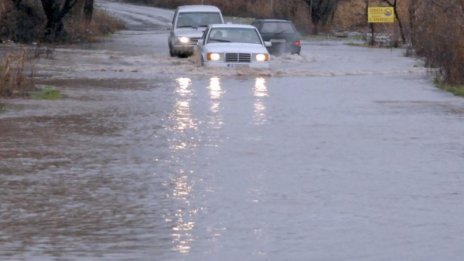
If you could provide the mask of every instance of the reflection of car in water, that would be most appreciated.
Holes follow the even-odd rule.
[[[202,36],[203,32],[209,24],[220,24],[224,22],[221,12],[217,7],[206,5],[187,5],[183,6],[179,6],[176,10],[173,18],[171,32],[168,41],[170,56],[188,56],[192,54],[198,39]]]
[[[294,26],[292,22],[287,20],[269,19],[257,19],[251,24],[257,27],[264,41],[269,41],[273,44],[267,49],[272,54],[281,54],[283,53],[300,54],[301,48],[301,44],[300,37]]]
[[[269,66],[270,57],[268,52],[265,47],[265,44],[256,28],[250,25],[224,24],[215,24],[208,27],[203,36],[199,41],[197,46],[198,50],[198,58],[201,64],[205,66],[234,67],[245,67],[264,68]]]

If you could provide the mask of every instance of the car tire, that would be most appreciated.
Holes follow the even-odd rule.
[[[175,54],[170,44],[169,46],[169,51],[170,57],[174,57],[175,55]]]

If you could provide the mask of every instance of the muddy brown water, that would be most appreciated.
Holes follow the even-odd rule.
[[[435,89],[417,60],[404,57],[401,50],[370,49],[346,46],[343,42],[329,40],[304,42],[302,56],[273,57],[271,69],[264,71],[235,71],[198,68],[193,60],[168,57],[166,24],[171,11],[104,1],[98,1],[135,25],[100,43],[56,48],[53,58],[41,58],[36,65],[39,84],[56,86],[62,93],[63,99],[56,101],[21,99],[0,100],[7,105],[7,111],[0,114],[0,260],[309,260],[463,260],[464,171],[464,103],[461,99]]]

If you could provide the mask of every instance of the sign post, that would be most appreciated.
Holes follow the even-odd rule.
[[[395,15],[394,8],[392,7],[368,7],[368,22],[370,26],[371,30],[371,45],[374,45],[375,41],[374,36],[374,24],[379,23],[394,23],[395,21]]]

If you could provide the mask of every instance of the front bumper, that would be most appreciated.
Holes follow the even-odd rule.
[[[194,44],[176,44],[172,46],[172,51],[176,53],[189,54],[193,54],[194,50],[196,45]]]
[[[229,63],[222,61],[205,61],[204,64],[205,67],[213,67],[230,68],[234,68],[238,69],[243,68],[261,68],[266,69],[264,68],[269,68],[269,62],[259,62],[239,63]]]

